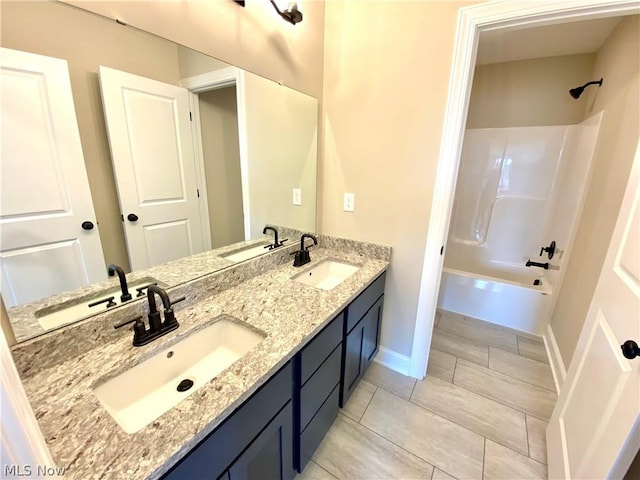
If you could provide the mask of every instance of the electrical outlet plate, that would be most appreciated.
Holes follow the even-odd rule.
[[[344,196],[344,201],[343,210],[346,212],[354,212],[355,197],[355,193],[345,193]]]
[[[293,191],[293,205],[302,205],[301,193],[301,189],[299,188],[294,188]]]

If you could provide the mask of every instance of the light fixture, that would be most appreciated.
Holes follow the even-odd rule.
[[[280,0],[269,0],[272,5],[280,16],[288,22],[294,25],[303,20],[303,16],[298,7],[301,2],[300,0],[296,1]],[[243,7],[245,7],[245,0],[233,0],[234,2]]]
[[[290,23],[294,25],[302,21],[303,17],[302,13],[298,9],[298,2],[294,1],[282,0],[270,0],[270,2],[281,17]]]

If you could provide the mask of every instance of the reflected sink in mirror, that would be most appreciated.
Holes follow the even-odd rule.
[[[69,302],[65,304],[55,305],[41,309],[35,312],[35,316],[41,326],[46,331],[60,327],[89,317],[121,305],[128,302],[120,301],[121,291],[120,286],[118,285]],[[129,292],[133,295],[132,301],[137,298],[135,289],[144,286],[154,283],[159,283],[156,279],[150,277],[146,277],[128,283]],[[106,302],[92,306],[88,306],[98,301],[109,297],[114,297],[112,306],[108,307]]]
[[[268,248],[269,242],[261,242],[258,244],[256,244],[239,248],[220,256],[226,260],[234,262],[239,262],[247,260],[263,254],[269,251]]]
[[[359,267],[338,261],[328,259],[322,261],[317,265],[311,269],[291,278],[298,282],[324,290],[330,290],[334,288],[345,280],[359,270]]]
[[[108,412],[127,433],[134,433],[140,430],[204,385],[243,356],[265,338],[265,334],[230,316],[223,315],[215,318],[213,323],[183,337],[173,344],[157,353],[153,356],[94,389],[94,393]]]

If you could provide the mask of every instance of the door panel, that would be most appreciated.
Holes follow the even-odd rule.
[[[191,254],[189,247],[191,243],[189,223],[189,219],[182,219],[174,221],[152,225],[148,225],[144,227],[144,238],[147,252],[150,264],[155,265],[162,264],[178,258],[182,258]]]
[[[200,220],[200,208],[207,208],[199,198],[189,112],[188,91],[183,88],[100,66],[100,78],[105,115],[120,204],[123,216],[128,249],[132,269],[138,270],[204,251],[203,231]],[[135,222],[126,218],[133,213],[139,218]]]
[[[640,449],[640,437],[632,434],[633,428],[640,418],[640,356],[629,360],[623,356],[620,345],[627,340],[640,341],[640,281],[639,277],[640,232],[639,206],[640,200],[640,149],[638,149],[609,249],[577,347],[568,370],[567,377],[547,430],[547,444],[550,478],[608,478],[612,473],[629,466],[617,464],[620,451]]]
[[[2,269],[3,297],[6,303],[9,298],[14,305],[28,302],[49,296],[55,290],[63,291],[72,290],[91,283],[84,266],[85,260],[80,243],[76,240],[69,240],[6,251],[1,252]],[[46,269],[41,268],[42,264],[50,266]]]
[[[67,64],[64,60],[2,48],[0,57],[1,67],[0,73],[2,124],[1,158],[2,162],[0,212],[2,283],[3,298],[8,307],[31,301],[106,279],[106,270],[80,141]],[[85,220],[93,223],[92,230],[84,230],[81,226]]]

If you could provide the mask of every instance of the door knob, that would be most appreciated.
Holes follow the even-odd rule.
[[[84,221],[81,225],[82,229],[87,230],[91,230],[94,228],[94,224],[90,221]]]
[[[631,340],[627,340],[621,346],[622,352],[624,356],[628,359],[633,359],[637,356],[640,356],[640,349],[638,345],[635,341]]]
[[[133,213],[129,213],[131,214],[128,214],[127,218],[130,222],[134,222],[138,220],[139,217],[135,214]]]

